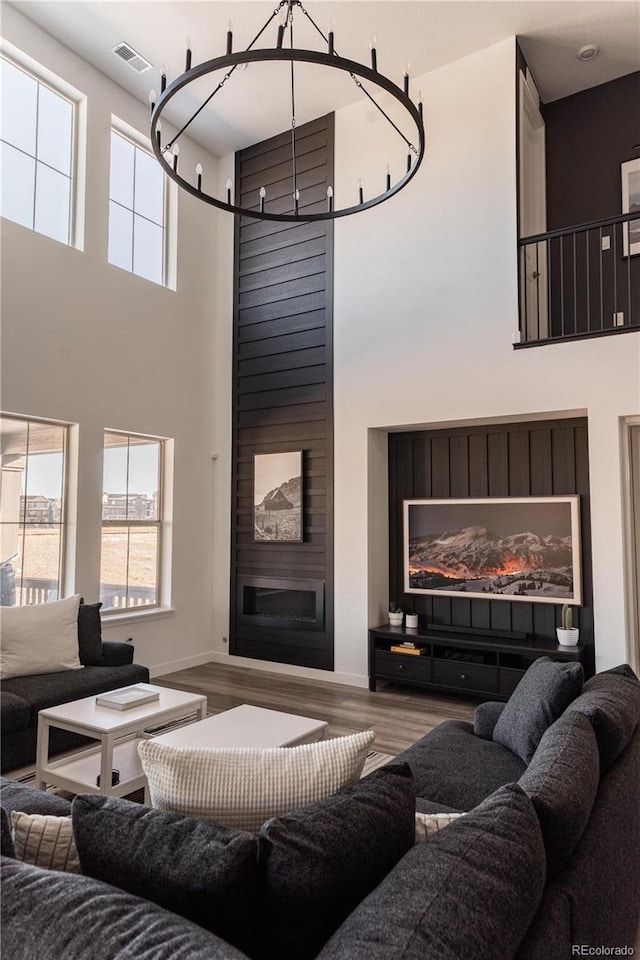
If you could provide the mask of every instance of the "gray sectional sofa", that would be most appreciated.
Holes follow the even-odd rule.
[[[326,801],[265,823],[258,839],[183,816],[156,811],[123,800],[83,797],[68,802],[4,780],[0,797],[2,808],[70,814],[84,876],[56,873],[3,857],[3,941],[12,960],[57,960],[64,955],[89,960],[271,960],[545,960],[568,960],[581,945],[587,950],[632,946],[638,928],[640,891],[640,683],[627,665],[594,676],[584,684],[580,665],[536,661],[507,704],[487,703],[477,709],[474,724],[448,720],[404,752],[395,762]],[[415,805],[422,812],[465,812],[426,841],[415,844],[409,834]],[[220,907],[219,876],[206,880],[206,873],[233,862],[235,912]]]
[[[84,669],[36,675],[12,677],[2,681],[0,693],[1,751],[1,772],[11,771],[35,762],[38,711],[57,705],[97,694],[131,684],[150,681],[147,667],[133,663],[134,648],[125,642],[102,641],[101,633],[100,604],[81,604],[78,613],[78,631],[79,657]],[[75,734],[52,728],[50,736],[50,754],[53,755],[75,747],[87,741]]]

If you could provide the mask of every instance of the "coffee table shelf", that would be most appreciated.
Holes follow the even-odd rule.
[[[44,790],[49,783],[76,793],[93,793],[121,797],[140,788],[148,789],[137,753],[138,741],[151,735],[146,732],[176,721],[202,720],[206,717],[207,701],[204,695],[187,693],[149,684],[135,684],[159,694],[158,699],[140,706],[120,711],[96,705],[96,695],[40,711],[38,717],[38,730],[35,786]],[[97,745],[73,756],[54,760],[49,759],[49,732],[51,727],[67,730],[98,741]],[[120,782],[112,786],[112,769],[120,770]],[[100,775],[100,788],[95,782]]]

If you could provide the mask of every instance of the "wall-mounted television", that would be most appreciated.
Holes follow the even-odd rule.
[[[404,590],[408,593],[516,601],[581,604],[581,580],[579,496],[467,499],[425,499],[404,501]]]

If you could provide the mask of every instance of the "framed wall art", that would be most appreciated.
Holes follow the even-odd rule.
[[[622,214],[631,213],[640,214],[640,158],[621,163],[622,210]],[[639,218],[623,225],[623,252],[625,257],[640,254],[640,216]]]
[[[254,480],[253,484],[254,498],[253,517],[254,541],[277,542],[303,542],[302,517],[302,450],[284,453],[258,454],[254,456]]]
[[[404,500],[404,591],[411,593],[516,601],[581,604],[580,528],[578,495],[553,497]]]

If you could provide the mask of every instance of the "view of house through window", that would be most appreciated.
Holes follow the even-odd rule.
[[[117,131],[111,130],[110,198],[109,205],[109,263],[159,284],[164,284],[165,236],[165,192],[164,175],[160,166],[151,154]]]
[[[100,596],[104,611],[135,607],[159,605],[162,499],[161,489],[163,441],[159,439],[105,431],[104,454]]]
[[[66,244],[72,243],[71,228],[73,195],[72,182],[74,122],[74,103],[32,75],[6,59],[1,57],[2,114],[0,148],[0,178],[2,182],[0,213],[6,218]]]
[[[23,605],[58,600],[62,595],[62,582],[65,508],[64,499],[67,426],[3,415],[0,419],[1,453],[0,486],[0,604],[5,605]]]

